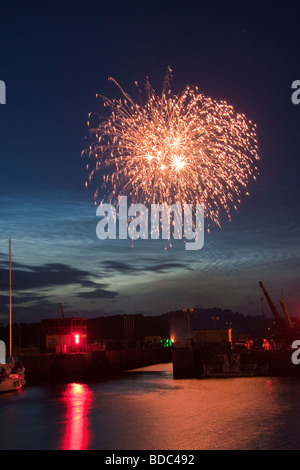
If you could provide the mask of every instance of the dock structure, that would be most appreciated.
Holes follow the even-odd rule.
[[[191,347],[175,347],[172,354],[173,366],[173,374],[175,379],[191,378],[226,377],[276,376],[287,377],[300,377],[300,365],[297,365],[292,362],[292,356],[293,350],[283,350],[279,351],[273,350],[249,350],[239,351],[214,345],[194,345]]]
[[[131,315],[124,315],[112,319],[113,327],[107,330],[102,324],[100,328],[93,321],[89,323],[89,319],[82,317],[66,317],[61,306],[61,317],[42,320],[40,324],[40,343],[38,347],[14,348],[14,356],[18,357],[26,370],[27,383],[43,381],[58,382],[66,382],[84,380],[100,380],[123,374],[125,371],[160,363],[172,362],[172,350],[165,338],[159,334],[160,328],[155,327],[151,336],[140,336],[136,340],[135,317]]]
[[[170,349],[158,347],[148,348],[130,348],[114,350],[104,350],[83,352],[63,353],[50,353],[26,355],[22,356],[22,362],[25,367],[28,384],[37,381],[66,382],[81,380],[100,380],[121,375],[128,370],[160,363],[172,362],[172,354]]]

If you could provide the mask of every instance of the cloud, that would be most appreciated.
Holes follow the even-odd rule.
[[[134,275],[150,272],[162,273],[179,268],[180,269],[187,269],[187,266],[185,262],[178,262],[167,260],[161,263],[153,262],[153,259],[149,259],[137,258],[135,261],[133,258],[132,264],[111,260],[105,260],[101,262],[101,266],[104,268],[104,272],[107,273],[107,271],[117,273],[119,274]]]
[[[112,260],[105,260],[100,263],[101,268],[103,268],[103,272],[108,272],[106,271],[112,272],[116,272],[124,274],[138,274],[141,270],[139,266],[130,265],[130,264],[123,262]]]
[[[117,297],[119,293],[99,288],[98,288],[91,291],[83,291],[79,292],[74,296],[77,297],[89,299],[113,299]]]
[[[34,312],[39,312],[39,317],[51,314],[60,315],[60,310],[58,305],[60,301],[64,304],[64,309],[69,310],[76,310],[76,303],[73,298],[79,299],[85,300],[115,299],[118,295],[118,293],[109,289],[107,283],[103,283],[95,282],[94,278],[99,279],[99,275],[95,276],[88,270],[80,269],[64,263],[48,263],[38,266],[28,266],[18,263],[18,268],[13,271],[13,300],[14,310],[19,313],[24,312],[24,316],[28,317],[28,312],[32,317]],[[1,287],[1,302],[3,311],[7,310],[9,301],[8,288],[6,282]],[[3,278],[8,280],[8,268],[3,269]],[[0,316],[5,317],[5,313]]]
[[[22,265],[22,268],[19,267],[13,270],[13,282],[17,284],[18,288],[22,290],[27,289],[32,289],[59,286],[64,286],[70,284],[79,284],[83,286],[89,286],[94,283],[90,279],[90,273],[84,270],[79,269],[63,263],[47,263],[40,266],[28,266]],[[8,269],[4,269],[4,275],[8,280]]]
[[[0,286],[2,294],[0,301],[0,312],[8,310],[8,239],[12,236],[13,258],[14,306],[25,316],[36,314],[38,318],[47,315],[60,315],[59,301],[68,313],[85,312],[89,317],[100,312],[110,314],[117,311],[159,313],[189,305],[226,306],[242,311],[257,313],[255,305],[260,308],[259,280],[265,281],[271,292],[283,288],[296,310],[298,293],[299,239],[299,223],[296,215],[297,201],[279,207],[272,194],[267,195],[261,190],[258,198],[262,201],[259,207],[255,198],[247,200],[239,208],[239,213],[232,216],[232,222],[224,221],[221,229],[211,226],[210,234],[205,233],[203,249],[195,252],[186,251],[182,240],[174,241],[171,249],[166,240],[137,240],[134,244],[129,240],[98,240],[95,232],[97,221],[95,207],[89,202],[77,201],[70,196],[60,198],[2,198],[0,208],[1,226],[2,230],[0,244]],[[282,190],[278,196],[282,199],[284,195]]]

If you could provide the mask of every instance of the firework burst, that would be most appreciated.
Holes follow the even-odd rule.
[[[256,134],[256,126],[243,115],[238,113],[224,101],[218,102],[199,93],[197,88],[187,86],[181,94],[175,95],[170,91],[170,69],[166,76],[161,96],[154,91],[147,78],[145,87],[146,97],[143,104],[137,104],[118,84],[114,79],[110,78],[122,92],[122,98],[112,100],[99,95],[110,112],[109,117],[99,117],[97,125],[93,126],[89,122],[91,143],[86,152],[89,157],[88,167],[90,183],[97,174],[100,178],[95,195],[96,201],[104,190],[109,202],[113,202],[121,195],[129,195],[132,201],[147,204],[161,203],[204,204],[205,216],[218,224],[221,211],[225,211],[230,219],[231,208],[237,208],[242,194],[248,194],[247,187],[251,179],[255,179],[258,173],[256,164],[259,158]]]

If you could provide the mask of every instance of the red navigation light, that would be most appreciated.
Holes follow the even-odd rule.
[[[77,346],[80,342],[80,335],[79,334],[75,334],[74,337],[74,341],[76,345],[77,343]]]
[[[76,383],[70,383],[63,392],[62,397],[63,400],[66,405],[64,418],[65,428],[62,437],[63,440],[60,447],[65,450],[87,450],[89,447],[89,416],[90,402],[92,398],[91,391],[87,385]]]

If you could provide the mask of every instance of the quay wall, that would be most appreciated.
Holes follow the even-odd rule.
[[[124,371],[159,363],[166,363],[172,361],[172,355],[170,350],[161,348],[155,348],[133,349],[110,350],[90,352],[74,353],[41,354],[27,355],[22,356],[21,361],[25,368],[26,378],[27,384],[31,381],[54,381],[99,380],[122,374]]]
[[[202,367],[198,371],[196,356],[193,349],[174,349],[172,354],[173,366],[173,374],[174,378],[194,378],[202,375]]]
[[[293,351],[251,351],[239,352],[226,349],[192,348],[188,349],[180,348],[173,350],[172,358],[173,362],[173,375],[175,379],[194,378],[205,378],[208,368],[216,366],[221,368],[221,362],[222,356],[226,354],[229,356],[240,354],[240,368],[246,370],[252,365],[262,366],[267,365],[266,371],[263,375],[269,376],[292,377],[300,377],[300,365],[293,364],[291,358]]]
[[[243,364],[255,363],[260,364],[267,363],[269,366],[269,376],[279,376],[286,377],[290,376],[295,377],[300,377],[300,364],[298,365],[293,364],[291,358],[293,352],[291,349],[286,351],[251,351],[248,353],[243,353],[241,356],[241,360]]]

